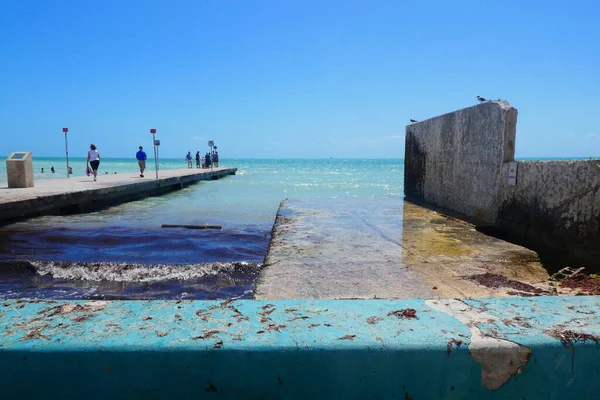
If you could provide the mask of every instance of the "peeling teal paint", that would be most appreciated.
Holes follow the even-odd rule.
[[[451,398],[597,398],[600,388],[597,364],[600,354],[600,346],[591,340],[565,345],[547,333],[553,329],[574,330],[600,336],[599,298],[581,296],[463,300],[464,304],[493,315],[497,321],[476,325],[484,335],[512,341],[532,349],[532,355],[520,374],[513,375],[499,390],[491,391],[482,386],[481,365],[470,357],[471,329],[456,318],[427,305],[424,300],[294,301],[169,301],[55,302],[12,300],[0,303],[0,382],[4,398],[166,398],[211,396],[227,398]],[[395,312],[414,308],[417,318],[410,318],[411,312]]]

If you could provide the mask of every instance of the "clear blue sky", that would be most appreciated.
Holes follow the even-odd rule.
[[[475,104],[475,95],[506,99],[519,110],[516,156],[600,156],[600,38],[598,1],[349,1],[198,1],[112,1],[13,0],[0,3],[0,155],[15,150],[29,150],[40,156],[61,156],[64,152],[62,126],[69,127],[70,154],[84,156],[91,141],[96,144],[104,157],[132,156],[139,144],[151,147],[149,128],[157,128],[164,156],[182,157],[187,151],[206,151],[208,138],[215,140],[223,157],[402,157],[404,152],[404,130],[409,118],[423,119]]]

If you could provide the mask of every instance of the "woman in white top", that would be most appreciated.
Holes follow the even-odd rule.
[[[95,145],[91,143],[90,147],[90,151],[88,151],[87,162],[91,168],[93,173],[94,179],[94,181],[96,181],[98,168],[100,163],[100,155]]]

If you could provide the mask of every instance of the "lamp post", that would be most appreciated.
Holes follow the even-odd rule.
[[[68,128],[62,128],[63,133],[64,131],[65,139],[65,144],[66,160],[66,164],[67,168],[66,169],[68,179],[69,177],[69,168],[68,149],[68,143],[67,138]]]
[[[213,140],[209,140],[208,142],[209,150],[209,156],[211,163],[211,171],[213,170],[212,149],[214,145],[214,141]]]
[[[158,181],[158,150],[155,137],[156,131],[156,129],[152,128],[150,130],[151,135],[152,133],[153,141],[154,154],[155,164],[156,178]]]

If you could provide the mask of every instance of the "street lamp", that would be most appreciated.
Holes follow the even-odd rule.
[[[65,139],[65,144],[66,160],[66,164],[67,168],[66,169],[68,179],[69,177],[69,168],[68,149],[68,145],[67,138],[68,128],[62,128],[63,133],[64,131]]]
[[[214,141],[213,140],[209,140],[208,142],[209,150],[209,156],[211,163],[211,171],[213,170],[213,166],[212,149],[214,145]]]
[[[158,144],[160,144],[160,142],[155,139],[156,129],[152,128],[151,127],[150,132],[152,134],[153,140],[154,155],[155,163],[156,178],[158,181]]]

